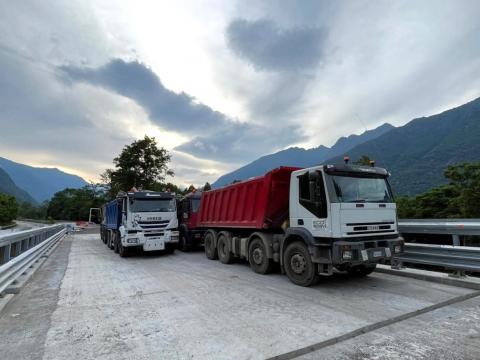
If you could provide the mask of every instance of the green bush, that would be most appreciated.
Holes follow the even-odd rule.
[[[14,197],[6,194],[0,193],[0,225],[4,225],[11,224],[12,220],[16,219],[18,211],[18,205]]]

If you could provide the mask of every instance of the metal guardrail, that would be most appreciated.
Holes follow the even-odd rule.
[[[0,265],[0,294],[23,273],[39,258],[59,240],[66,232],[64,225],[55,225],[38,229],[23,231],[6,235],[0,236],[0,253],[2,261],[2,265]]]
[[[410,244],[406,243],[403,254],[395,257],[394,263],[392,264],[394,268],[402,268],[405,263],[409,263],[436,266],[449,270],[453,270],[456,275],[461,276],[465,275],[465,272],[480,272],[480,248],[459,246],[442,245]]]
[[[456,275],[462,276],[467,272],[480,272],[480,248],[460,246],[460,240],[459,236],[465,236],[480,235],[480,219],[403,219],[399,221],[399,232],[405,234],[429,234],[452,235],[453,245],[432,245],[412,243],[406,243],[403,255],[396,256],[393,266],[400,269],[405,263],[428,265],[440,267],[449,270],[453,270]]]

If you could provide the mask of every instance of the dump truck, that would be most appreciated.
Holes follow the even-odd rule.
[[[177,201],[179,233],[179,249],[185,252],[203,245],[203,240],[205,232],[205,229],[198,227],[198,216],[201,199],[201,191],[194,191],[187,194]]]
[[[238,258],[246,258],[254,272],[265,274],[271,272],[277,264],[293,283],[302,286],[310,286],[316,283],[322,275],[331,276],[336,270],[359,276],[366,276],[374,270],[377,263],[385,262],[403,251],[404,240],[399,236],[395,203],[388,180],[389,174],[384,168],[342,164],[317,166],[309,168],[281,167],[261,176],[202,193],[198,222],[198,228],[205,230],[204,241],[205,255],[210,259],[220,259],[221,263],[230,264]]]
[[[175,198],[174,194],[164,192],[142,191],[130,191],[128,192],[119,192],[116,198],[106,204],[102,208],[102,219],[100,233],[102,241],[122,257],[129,255],[134,250],[152,251],[161,250],[171,253],[175,250],[179,240],[178,224]]]

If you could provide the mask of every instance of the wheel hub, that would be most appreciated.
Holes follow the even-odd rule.
[[[255,264],[260,265],[263,261],[263,257],[264,257],[262,249],[261,249],[257,247],[253,250],[253,262],[254,260]]]
[[[291,257],[290,263],[292,271],[297,274],[301,274],[305,271],[306,267],[306,261],[303,255],[299,254],[296,254]]]

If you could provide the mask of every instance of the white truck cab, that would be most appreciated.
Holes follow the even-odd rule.
[[[320,274],[331,275],[334,269],[366,273],[373,271],[376,263],[388,261],[396,254],[403,252],[403,239],[399,236],[396,212],[396,206],[388,180],[389,174],[384,168],[343,164],[341,165],[322,165],[295,171],[291,173],[289,207],[289,226],[286,230],[286,240],[281,248],[286,249],[290,238],[301,237],[308,245],[313,262],[318,264]],[[302,263],[302,259],[297,257],[296,263],[283,264],[292,271],[293,265]],[[290,257],[281,256],[283,262],[290,261]]]
[[[119,228],[121,243],[122,247],[140,247],[145,251],[165,250],[173,252],[179,240],[178,225],[175,195],[170,193],[160,192],[143,191],[141,192],[130,192],[122,194],[122,206],[121,225]]]

